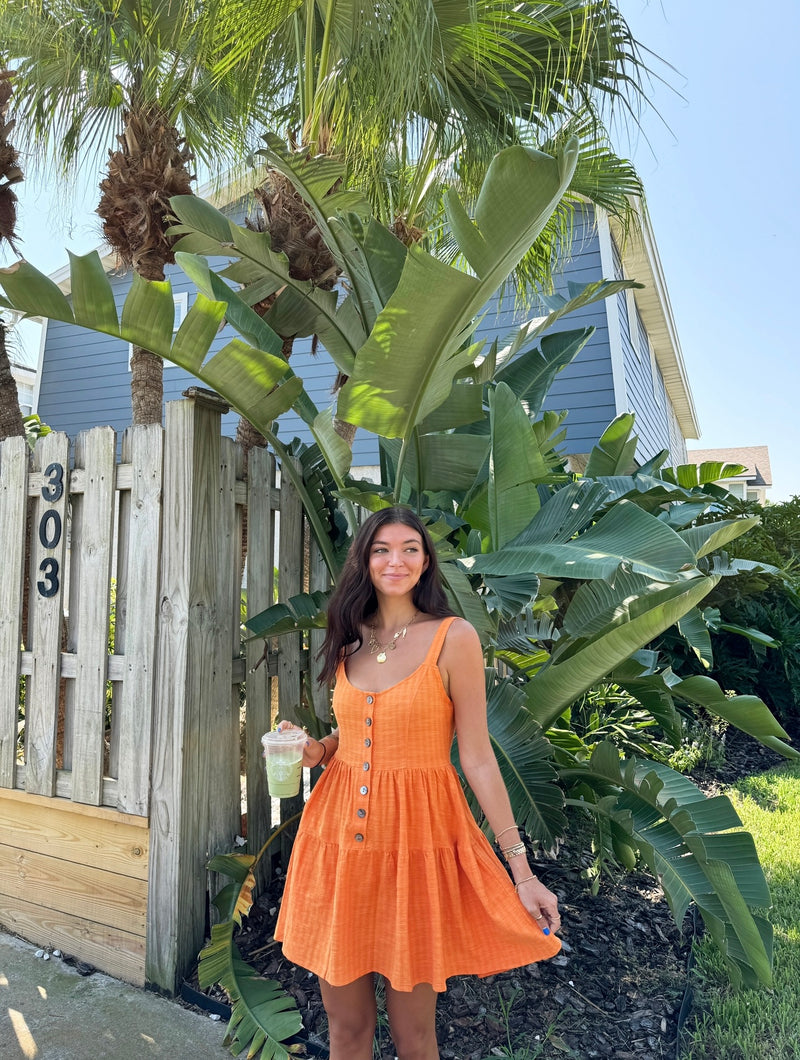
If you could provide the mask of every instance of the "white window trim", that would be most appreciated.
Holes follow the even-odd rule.
[[[173,303],[176,310],[173,330],[173,334],[176,333],[186,316],[188,311],[188,291],[181,292],[173,292]],[[128,342],[128,371],[131,372],[131,360],[133,353],[133,345]],[[164,360],[164,370],[178,369],[180,366]]]

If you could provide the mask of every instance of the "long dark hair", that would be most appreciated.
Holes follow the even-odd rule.
[[[331,596],[328,607],[326,636],[317,658],[323,658],[323,666],[318,679],[321,685],[333,681],[339,663],[347,655],[357,651],[363,642],[360,625],[377,610],[377,597],[369,573],[369,560],[372,543],[378,530],[387,525],[404,524],[420,535],[428,563],[413,591],[413,604],[418,611],[439,617],[452,614],[442,585],[435,549],[425,525],[412,510],[402,507],[389,507],[370,515],[361,526],[349,550],[338,583]]]

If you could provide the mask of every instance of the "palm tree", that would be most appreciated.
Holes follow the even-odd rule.
[[[16,6],[6,0],[2,14],[6,48],[16,65],[20,126],[25,142],[47,148],[47,153],[38,152],[40,165],[55,157],[64,172],[107,150],[108,160],[98,210],[106,239],[123,265],[147,280],[163,280],[165,266],[174,260],[166,233],[169,197],[191,193],[195,161],[216,168],[233,158],[246,141],[246,123],[229,78],[211,78],[202,57],[204,45],[217,24],[214,10],[197,0],[152,0],[142,3],[129,0],[43,0]],[[162,360],[136,347],[131,358],[133,422],[162,422]]]
[[[9,117],[9,106],[12,93],[12,74],[0,63],[0,244],[5,242],[15,251],[17,213],[16,208],[17,198],[12,186],[23,180],[23,174],[18,162],[17,152],[9,138],[15,124]],[[17,387],[12,373],[6,345],[6,325],[0,320],[0,441],[11,436],[25,436],[25,429],[19,402]]]
[[[255,83],[263,74],[263,54],[294,55],[296,78],[293,94],[274,97],[273,125],[282,126],[291,145],[310,155],[331,154],[345,163],[347,184],[363,190],[378,218],[406,244],[441,235],[444,188],[455,183],[468,196],[480,187],[490,160],[501,148],[520,141],[555,153],[560,143],[577,134],[582,150],[572,189],[515,275],[520,291],[549,283],[556,241],[568,242],[575,202],[588,199],[627,221],[631,216],[630,198],[643,192],[634,168],[612,152],[602,118],[616,105],[635,113],[643,99],[641,53],[616,5],[586,0],[510,5],[504,0],[483,0],[456,6],[446,0],[393,0],[364,10],[361,4],[290,0],[282,4],[257,0],[246,5],[222,0],[229,36],[219,35],[218,77],[235,71],[240,82]],[[287,254],[293,275],[327,287],[336,281],[335,262],[313,249],[320,233],[290,181],[271,168],[257,197],[264,207],[258,226],[271,232],[274,248]],[[339,431],[352,442],[353,429],[340,423]],[[251,432],[241,424],[239,438],[247,444]],[[448,252],[447,231],[439,242],[442,255]]]

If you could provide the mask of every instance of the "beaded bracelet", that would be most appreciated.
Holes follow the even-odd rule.
[[[520,842],[501,851],[507,861],[512,858],[526,853],[526,847],[524,843]]]
[[[513,825],[502,830],[495,835],[495,840],[499,843],[500,836],[504,834],[509,831],[515,830],[519,834],[519,826]]]
[[[519,886],[530,881],[538,881],[538,876],[533,874],[516,883],[514,888],[517,895]]]

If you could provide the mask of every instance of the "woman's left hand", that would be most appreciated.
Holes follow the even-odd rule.
[[[524,907],[537,922],[541,928],[548,928],[550,933],[560,931],[561,923],[557,897],[537,877],[520,882],[517,888],[517,894]]]

